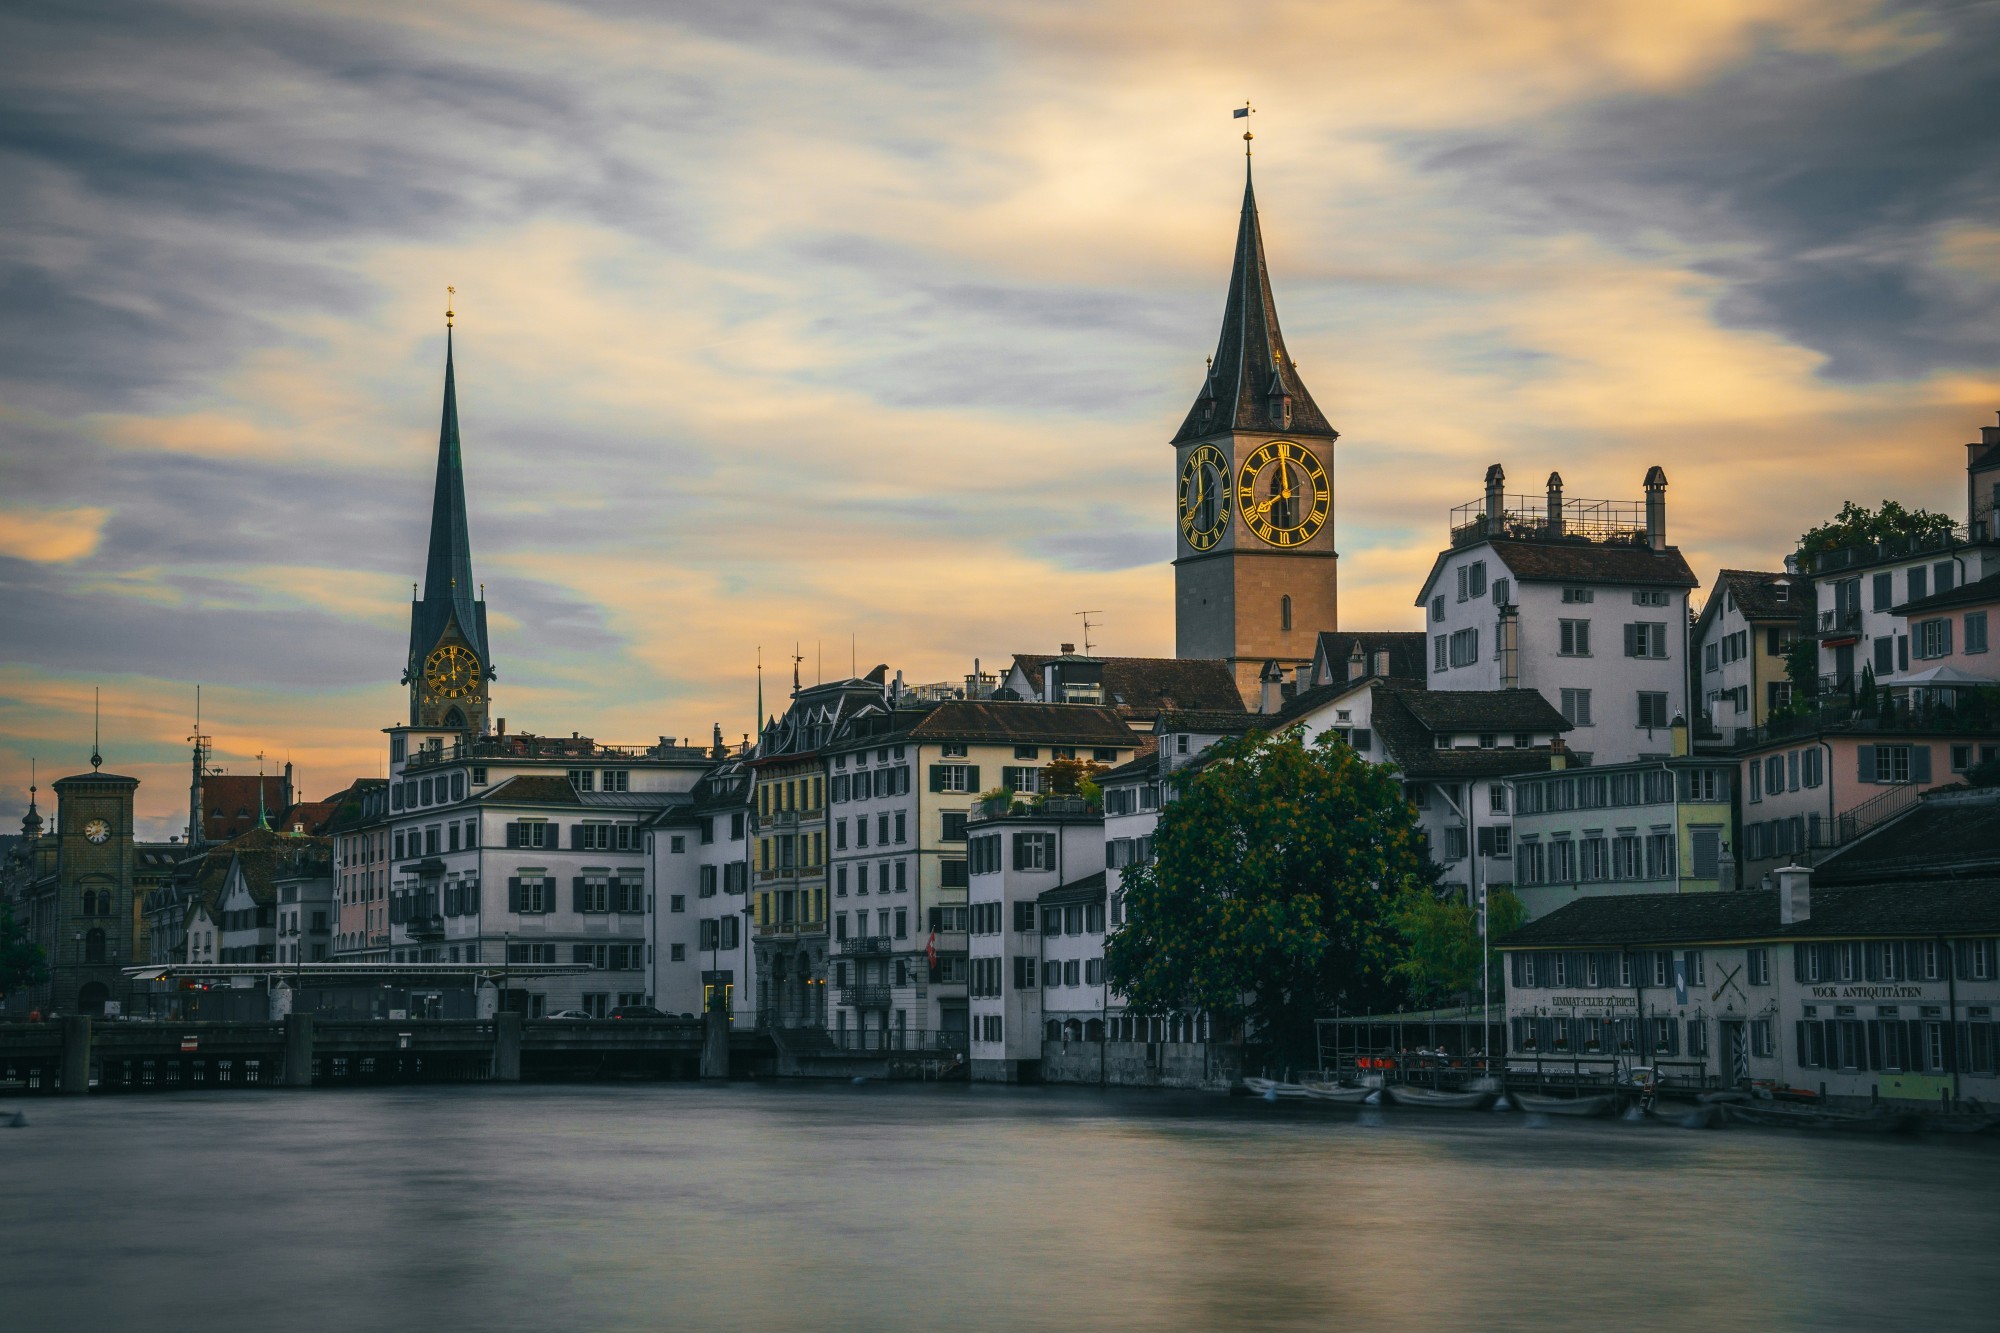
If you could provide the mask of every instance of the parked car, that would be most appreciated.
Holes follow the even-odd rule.
[[[590,1018],[589,1014],[581,1010],[573,1009],[565,1009],[549,1013],[544,1016],[549,1019],[566,1020],[581,1020]]]
[[[610,1012],[610,1019],[666,1019],[671,1017],[657,1008],[649,1005],[630,1005],[613,1008]]]

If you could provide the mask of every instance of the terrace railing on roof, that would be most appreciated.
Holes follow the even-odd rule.
[[[1546,497],[1510,494],[1504,498],[1498,524],[1490,523],[1484,498],[1451,509],[1451,545],[1468,545],[1491,537],[1528,541],[1559,541],[1611,545],[1647,545],[1644,501],[1620,501],[1577,498],[1562,501],[1557,523],[1551,523]]]
[[[1818,575],[1936,552],[1945,552],[1976,541],[1988,541],[1989,527],[1983,522],[1977,530],[1962,526],[1942,528],[1929,532],[1891,538],[1872,544],[1863,544],[1809,555],[1806,560],[1810,572]]]

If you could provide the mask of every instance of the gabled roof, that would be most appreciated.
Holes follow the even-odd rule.
[[[1091,705],[959,700],[940,703],[905,733],[910,741],[1009,741],[1088,745],[1095,747],[1135,748],[1142,742],[1114,708]]]
[[[255,828],[262,812],[275,821],[291,803],[283,775],[211,775],[203,778],[202,837],[210,841],[225,841]]]
[[[1778,891],[1752,890],[1713,893],[1625,895],[1579,898],[1497,941],[1499,948],[1662,946],[1723,941],[1867,937],[1896,938],[1942,935],[1991,935],[2000,932],[2000,877],[1952,881],[1811,888],[1808,919],[1787,926],[1781,923]]]
[[[1124,709],[1132,718],[1150,718],[1163,711],[1188,710],[1244,711],[1242,697],[1228,664],[1220,660],[1143,657],[1096,657],[1079,660],[1101,663],[1105,703]],[[1053,661],[1078,660],[1074,655],[1014,654],[1013,663],[1037,694],[1044,689],[1044,666]]]
[[[1339,436],[1314,402],[1284,344],[1275,308],[1253,187],[1246,164],[1246,180],[1229,286],[1216,353],[1200,391],[1173,443],[1178,444],[1229,431],[1273,432],[1330,438]],[[1288,425],[1272,411],[1274,389],[1290,395],[1291,419]]]
[[[1802,609],[1809,614],[1813,604],[1810,578],[1781,571],[1772,572],[1723,569],[1719,571],[1718,584],[1734,600],[1737,610],[1746,620],[1790,622],[1801,618]],[[1790,586],[1789,596],[1781,600],[1777,590],[1782,586]]]
[[[1391,759],[1406,778],[1431,781],[1469,780],[1543,771],[1550,767],[1551,747],[1437,749],[1436,734],[1555,732],[1569,729],[1570,724],[1534,690],[1439,692],[1399,690],[1378,685],[1374,692],[1371,714],[1372,729]],[[1440,698],[1449,702],[1421,713],[1417,710]]]
[[[1423,631],[1384,631],[1362,632],[1320,631],[1315,650],[1315,671],[1323,665],[1331,683],[1345,683],[1349,664],[1356,644],[1360,646],[1365,657],[1364,676],[1376,673],[1376,653],[1389,652],[1389,677],[1422,681],[1427,679],[1427,634]]]
[[[1146,750],[1130,761],[1117,766],[1098,776],[1097,781],[1100,788],[1114,784],[1150,781],[1158,775],[1160,758],[1157,748],[1153,747]]]
[[[515,775],[472,798],[482,804],[503,805],[580,805],[581,801],[568,776],[536,775]]]
[[[192,868],[192,886],[201,903],[213,914],[233,866],[239,869],[251,901],[265,905],[276,901],[276,880],[304,875],[323,876],[331,874],[331,840],[325,837],[281,835],[268,829],[256,828],[207,851]]]
[[[1155,720],[1155,733],[1179,732],[1241,735],[1267,725],[1267,718],[1240,708],[1232,710],[1186,710],[1162,711]]]
[[[1498,538],[1439,552],[1415,602],[1423,605],[1447,558],[1484,547],[1500,558],[1516,581],[1608,585],[1695,588],[1700,584],[1677,547],[1670,546],[1656,552],[1647,546],[1590,542],[1582,540],[1524,541]]]
[[[1494,732],[1562,732],[1572,729],[1572,724],[1536,690],[1520,688],[1485,691],[1410,691],[1386,689],[1378,690],[1378,698],[1392,693],[1421,724],[1434,732],[1465,733]]]
[[[1972,606],[2000,601],[2000,573],[1995,573],[1944,592],[1940,592],[1893,607],[1892,614],[1907,616],[1917,616],[1964,606]]]

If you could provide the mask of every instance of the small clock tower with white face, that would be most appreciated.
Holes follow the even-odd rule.
[[[473,581],[450,331],[448,324],[447,364],[426,576],[421,597],[413,601],[409,653],[403,680],[410,688],[410,725],[479,735],[487,731],[492,664],[488,648],[483,592]]]
[[[1337,555],[1334,549],[1333,449],[1339,435],[1314,403],[1285,347],[1273,300],[1254,195],[1247,181],[1220,340],[1197,399],[1173,440],[1177,466],[1176,653],[1181,657],[1227,660],[1247,704],[1257,706],[1265,663],[1287,668],[1310,664],[1319,632],[1336,630]]]

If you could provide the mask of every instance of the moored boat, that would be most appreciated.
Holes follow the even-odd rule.
[[[1302,1099],[1309,1096],[1304,1087],[1296,1083],[1284,1082],[1256,1077],[1245,1076],[1241,1081],[1251,1094],[1260,1097],[1282,1099]]]
[[[1575,1096],[1550,1096],[1511,1091],[1507,1094],[1514,1105],[1524,1112],[1537,1114],[1579,1117],[1598,1117],[1611,1114],[1620,1099],[1609,1093]]]
[[[1357,1105],[1365,1103],[1377,1093],[1379,1089],[1371,1085],[1324,1082],[1306,1080],[1300,1085],[1308,1097],[1315,1100],[1344,1104]]]
[[[1402,1084],[1392,1084],[1386,1090],[1393,1101],[1401,1106],[1439,1109],[1484,1110],[1490,1107],[1499,1095],[1496,1089],[1447,1090]]]
[[[1729,1103],[1718,1106],[1728,1122],[1829,1132],[1892,1134],[1910,1132],[1917,1127],[1919,1116],[1913,1111],[1882,1109],[1854,1112],[1812,1107],[1797,1107],[1772,1104]]]

